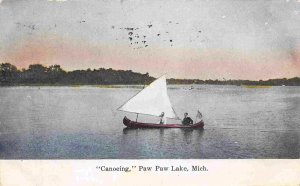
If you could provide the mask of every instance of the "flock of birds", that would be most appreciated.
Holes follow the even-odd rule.
[[[17,25],[20,30],[21,26],[23,28],[25,28],[29,30],[28,34],[30,34],[31,36],[32,32],[33,31],[37,29],[37,28],[35,24],[23,24],[19,22],[14,23]]]
[[[147,39],[155,36],[162,41],[167,43],[168,45],[172,47],[174,44],[174,39],[170,36],[170,32],[169,31],[157,32],[152,31],[154,26],[151,22],[150,24],[148,24],[143,27],[135,27],[137,28],[131,27],[126,27],[124,28],[122,27],[118,29],[124,30],[127,32],[128,40],[131,47],[132,45],[133,49],[140,49],[144,48],[149,47],[150,43],[151,42]],[[196,38],[199,38],[199,34],[203,32],[200,29],[199,31],[198,29]],[[151,36],[146,35],[145,29],[148,29],[150,32],[147,33],[151,33]],[[170,24],[174,24],[179,25],[179,23],[178,22],[174,23],[171,21],[167,22]],[[110,28],[115,29],[115,25]],[[140,31],[144,33],[140,35]],[[191,42],[194,40],[190,39],[190,43]]]
[[[154,29],[152,29],[156,26],[151,23],[147,24],[146,24],[142,27],[121,27],[117,29],[123,30],[124,30],[126,35],[125,37],[129,42],[129,46],[133,48],[134,49],[141,49],[149,47],[154,37],[159,40],[165,43],[171,47],[175,44],[175,41],[171,36],[170,32],[167,30],[161,31],[159,32]],[[33,24],[26,24],[18,22],[16,23],[15,23],[19,28],[24,27],[22,28],[28,29],[28,34],[32,35],[33,31],[34,31],[38,29],[37,25]],[[190,39],[190,42],[192,42],[199,37],[202,32],[203,31],[197,29],[196,34],[194,39]],[[80,24],[84,24],[88,22],[85,20],[78,20],[77,23]],[[167,23],[170,25],[179,25],[179,23],[170,21]],[[55,28],[58,26],[55,24],[51,26],[51,28]],[[112,29],[116,29],[114,25],[110,28]],[[118,40],[118,38],[115,39]]]
[[[133,49],[138,49],[144,47],[148,47],[149,45],[148,46],[147,36],[145,35],[140,35],[139,36],[138,31],[140,28],[133,28],[128,27],[124,28],[118,28],[126,31],[127,31],[128,37],[129,42],[131,46],[135,46],[137,47]],[[147,25],[149,28],[153,26],[151,25]]]

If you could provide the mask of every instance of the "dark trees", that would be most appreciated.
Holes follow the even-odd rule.
[[[23,69],[19,71],[16,66],[8,63],[2,63],[0,66],[0,85],[72,85],[94,85],[131,84],[138,84],[142,85],[149,84],[156,78],[151,77],[148,73],[144,74],[134,72],[130,70],[117,70],[100,68],[98,69],[76,70],[68,72],[64,71],[59,65],[52,65],[48,67],[44,66],[40,64],[35,64],[29,65],[28,69]],[[281,79],[272,79],[264,81],[236,80],[210,80],[188,79],[173,79],[175,78],[168,79],[168,84],[203,84],[226,85],[264,85],[279,86],[283,85],[290,86],[300,86],[300,78],[298,77],[288,79],[285,78]]]
[[[21,73],[17,70],[16,66],[12,65],[8,63],[3,63],[1,64],[0,65],[0,83],[3,84],[11,84],[18,81],[19,77],[19,73]]]

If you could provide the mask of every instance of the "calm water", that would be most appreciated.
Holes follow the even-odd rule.
[[[0,159],[7,159],[42,159],[55,158],[70,159],[93,158],[239,158],[300,158],[300,87],[277,87],[257,89],[251,89],[235,86],[197,86],[192,90],[188,90],[189,86],[169,86],[169,96],[176,111],[181,117],[186,111],[193,119],[198,108],[204,116],[205,130],[161,129],[126,129],[122,123],[122,119],[125,115],[135,120],[135,115],[115,110],[127,100],[138,92],[140,88],[99,88],[86,86],[86,87],[19,87],[0,88]],[[158,118],[140,116],[139,121],[152,121],[157,122]],[[178,121],[167,120],[173,123]]]

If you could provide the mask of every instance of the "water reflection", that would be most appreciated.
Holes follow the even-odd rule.
[[[123,135],[132,134],[134,133],[137,134],[139,130],[144,130],[146,129],[142,129],[134,128],[126,127],[124,128],[123,129]]]
[[[193,132],[195,130],[191,129],[185,129],[181,130],[181,131],[183,135],[183,139],[185,143],[190,144],[192,140]]]
[[[199,130],[195,130],[196,136],[196,140],[199,141],[201,140],[199,139],[201,139],[203,135],[205,130],[203,129],[197,129]]]
[[[165,130],[163,129],[159,129],[159,144],[160,148],[163,146],[165,134]]]
[[[191,144],[193,142],[193,138],[196,143],[200,141],[203,135],[204,131],[203,129],[183,129],[185,128],[179,129],[150,129],[152,128],[142,129],[125,127],[124,129],[123,127],[123,138],[122,136],[123,141],[129,140],[129,141],[133,140],[132,138],[134,138],[138,140],[139,138],[143,138],[142,135],[145,138],[151,136],[156,139],[158,139],[159,147],[163,146],[164,142],[166,141],[170,142],[175,145],[178,141],[178,140],[183,141],[187,144]],[[131,139],[128,139],[129,136]],[[153,137],[156,136],[158,137]]]

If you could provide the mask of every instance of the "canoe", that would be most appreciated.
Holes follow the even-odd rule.
[[[190,128],[199,129],[203,129],[204,125],[204,123],[202,119],[201,121],[191,125],[173,124],[161,124],[147,123],[143,123],[132,121],[125,116],[123,120],[123,124],[128,127],[133,128]]]

